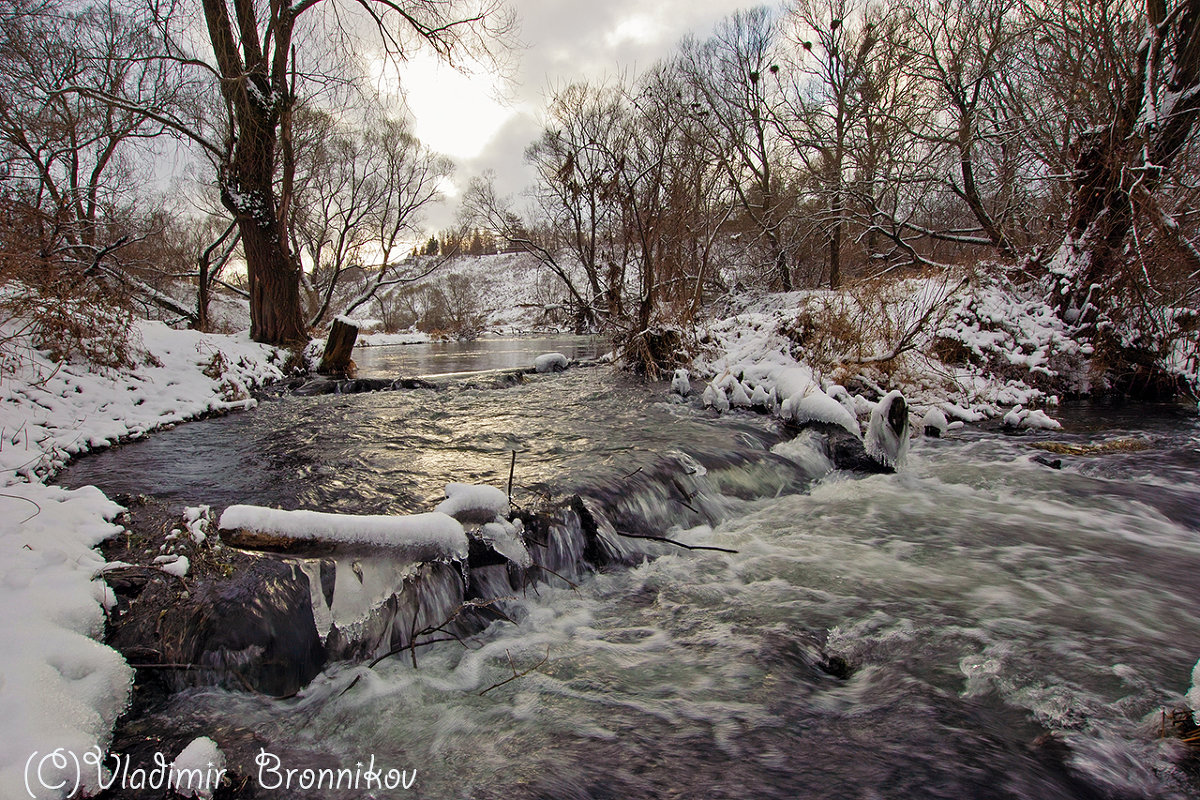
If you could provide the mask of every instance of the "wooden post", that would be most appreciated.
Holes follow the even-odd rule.
[[[356,367],[350,355],[358,334],[358,327],[342,317],[335,319],[330,329],[322,359],[317,371],[321,374],[345,377],[353,377]]]

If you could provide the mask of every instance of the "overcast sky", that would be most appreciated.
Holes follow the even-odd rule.
[[[464,188],[470,178],[487,170],[495,171],[501,194],[516,194],[533,180],[523,161],[523,152],[541,131],[541,110],[553,88],[582,79],[598,79],[626,70],[632,75],[666,55],[689,31],[705,38],[717,21],[739,9],[763,4],[745,0],[514,0],[520,18],[521,38],[528,47],[516,55],[515,82],[504,87],[486,73],[467,78],[423,55],[409,62],[401,78],[418,135],[427,145],[453,158],[458,166],[450,192]],[[425,213],[425,227],[433,231],[453,226],[458,200],[452,198]]]

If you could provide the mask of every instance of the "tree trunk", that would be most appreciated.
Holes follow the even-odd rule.
[[[1142,46],[1136,77],[1126,88],[1124,101],[1109,126],[1088,132],[1078,141],[1066,236],[1049,265],[1054,305],[1064,320],[1080,326],[1093,322],[1103,295],[1119,272],[1124,259],[1123,245],[1132,228],[1134,217],[1131,186],[1151,196],[1191,133],[1200,112],[1200,0],[1183,0],[1178,14],[1169,14],[1164,0],[1147,0],[1146,9],[1151,35]],[[1159,76],[1169,76],[1161,85]],[[1172,16],[1171,28],[1165,27]]]
[[[833,225],[830,235],[830,248],[829,285],[830,289],[838,289],[840,284],[841,249],[843,234],[843,208],[841,191],[839,189],[834,192],[831,202],[831,216],[833,220]]]
[[[283,346],[289,346],[306,343],[309,337],[301,309],[299,289],[299,269],[279,232],[273,218],[262,220],[239,215],[239,227],[247,262],[250,294],[251,337],[254,341]]]
[[[322,359],[317,370],[319,374],[352,377],[356,366],[350,356],[358,334],[358,327],[348,323],[339,318],[334,321],[330,329]]]
[[[222,76],[222,91],[231,110],[233,126],[228,161],[222,165],[220,178],[222,202],[237,221],[247,265],[250,293],[251,338],[258,342],[291,347],[308,341],[308,334],[300,304],[299,285],[300,265],[289,248],[284,209],[276,192],[275,158],[282,125],[294,103],[288,84],[288,56],[294,19],[289,8],[281,11],[274,4],[268,41],[273,41],[275,58],[268,58],[258,33],[253,3],[235,2],[239,36],[235,35],[225,0],[203,0],[203,9],[217,65]],[[283,185],[288,186],[291,176],[284,174]]]

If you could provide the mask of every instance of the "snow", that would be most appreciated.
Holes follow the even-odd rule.
[[[944,435],[948,428],[948,421],[943,411],[937,407],[932,407],[927,411],[922,420],[922,433],[935,436],[940,436]]]
[[[566,355],[556,352],[538,355],[534,360],[534,367],[537,373],[546,373],[564,370],[568,368],[569,360]]]
[[[729,399],[731,407],[742,408],[748,408],[752,405],[750,397],[743,385],[735,379],[731,385],[731,390]]]
[[[711,383],[706,388],[702,396],[702,402],[707,407],[711,407],[720,413],[724,413],[730,409],[730,403],[723,387],[720,386],[715,383]]]
[[[780,409],[780,417],[801,424],[817,422],[840,426],[856,436],[861,435],[857,420],[843,405],[818,388],[812,387],[808,394],[801,395],[795,394],[785,400]]]
[[[1189,707],[1194,710],[1200,710],[1200,660],[1198,660],[1194,666],[1191,675],[1191,685],[1186,695],[1186,699]]]
[[[480,532],[481,538],[486,542],[498,553],[519,566],[526,568],[532,567],[534,562],[521,536],[523,529],[523,523],[518,519],[510,522],[502,517],[497,517],[495,521],[483,525]]]
[[[508,497],[506,493],[492,486],[456,483],[446,484],[444,491],[447,498],[436,507],[435,511],[451,516],[460,521],[487,521],[507,513],[509,509]]]
[[[203,543],[207,538],[209,531],[209,517],[211,510],[207,504],[195,507],[185,507],[183,517],[186,530],[193,543],[198,545]]]
[[[418,344],[429,343],[433,339],[426,333],[415,331],[391,333],[378,332],[380,333],[360,334],[356,339],[356,346],[364,347]]]
[[[1003,417],[1002,424],[1006,427],[1015,428],[1055,430],[1061,429],[1061,424],[1047,415],[1042,410],[1030,410],[1017,405]]]
[[[688,370],[681,368],[675,370],[672,380],[671,387],[671,391],[681,396],[686,397],[691,393],[691,388]]]
[[[171,764],[173,783],[176,792],[185,797],[194,797],[206,800],[212,797],[219,781],[219,776],[225,771],[226,761],[224,755],[213,740],[207,737],[198,737],[186,746]]]
[[[1087,346],[1076,342],[1053,308],[1040,297],[1015,288],[1001,276],[964,282],[951,276],[898,280],[873,296],[866,289],[822,290],[740,295],[728,299],[725,316],[707,322],[696,334],[702,345],[689,367],[690,375],[710,378],[703,403],[724,412],[721,391],[730,402],[735,379],[749,390],[751,406],[779,406],[779,413],[800,421],[834,421],[850,430],[860,429],[879,399],[895,388],[920,416],[937,407],[947,419],[974,422],[1001,416],[1014,405],[1053,405],[1059,391],[1088,391]],[[913,348],[889,360],[874,357],[893,351],[897,329],[925,318]],[[888,305],[892,334],[877,312],[879,302]],[[830,333],[831,323],[851,321],[850,333]],[[847,413],[839,415],[816,391],[839,402]],[[1030,417],[1030,424],[1053,422],[1042,412]],[[774,391],[775,404],[762,401]]]
[[[335,514],[308,510],[287,510],[247,505],[234,505],[225,509],[218,524],[221,530],[243,530],[303,540],[402,548],[413,551],[415,560],[465,560],[467,553],[467,539],[461,524],[456,519],[441,511],[403,516]]]
[[[2,327],[6,343],[0,350],[0,553],[0,605],[10,610],[0,620],[0,640],[6,643],[0,658],[0,719],[5,720],[5,735],[0,742],[0,787],[24,787],[23,768],[33,752],[45,754],[62,747],[80,754],[95,746],[106,750],[114,723],[128,701],[133,673],[118,653],[95,640],[103,634],[104,607],[113,605],[113,595],[99,576],[106,564],[93,547],[123,529],[113,521],[122,509],[93,487],[68,490],[43,483],[71,457],[201,415],[251,407],[250,389],[281,376],[282,356],[274,349],[250,341],[245,333],[229,336],[174,330],[159,322],[136,322],[137,365],[127,371],[101,370],[79,363],[56,363],[32,347],[17,320]]]
[[[158,556],[154,559],[154,563],[163,571],[181,578],[185,577],[188,573],[190,566],[189,559],[185,556],[174,554]]]

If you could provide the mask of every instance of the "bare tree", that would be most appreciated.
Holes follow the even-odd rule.
[[[841,282],[843,246],[846,234],[846,199],[853,129],[861,122],[864,105],[860,87],[866,76],[872,52],[879,40],[876,24],[864,0],[801,0],[794,6],[791,32],[796,56],[781,79],[783,91],[774,115],[777,129],[812,174],[820,177],[827,200],[827,232],[829,244],[829,286],[835,289]]]
[[[714,35],[703,43],[686,39],[681,48],[680,66],[696,99],[690,106],[693,114],[702,124],[708,152],[720,165],[741,209],[767,243],[778,287],[791,292],[792,282],[783,226],[787,200],[783,195],[777,167],[779,157],[769,114],[774,100],[768,94],[778,83],[770,78],[779,71],[775,49],[777,32],[772,13],[763,6],[747,11],[739,11],[719,24]]]
[[[407,236],[416,232],[419,211],[438,196],[438,181],[450,173],[450,161],[433,155],[415,139],[401,120],[369,116],[349,130],[324,112],[313,110],[296,116],[295,134],[300,154],[295,190],[296,214],[291,230],[294,250],[307,257],[311,265],[301,280],[308,300],[309,326],[323,325],[334,311],[339,311],[339,292],[351,291],[350,296],[340,298],[341,304],[360,306],[371,298],[362,294],[375,291],[400,276],[399,265]],[[344,279],[353,268],[370,277],[351,286]]]

